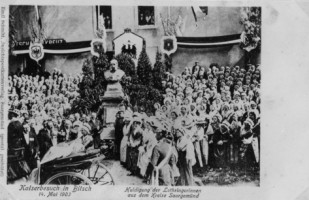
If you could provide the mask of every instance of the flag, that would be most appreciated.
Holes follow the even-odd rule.
[[[42,23],[39,13],[38,7],[36,4],[35,8],[36,12],[36,17],[38,24],[41,30],[42,28]]]
[[[192,9],[193,14],[196,24],[197,22],[197,15],[200,13],[204,13],[206,16],[208,13],[208,7],[206,6],[207,7],[197,6],[193,6],[191,7]]]

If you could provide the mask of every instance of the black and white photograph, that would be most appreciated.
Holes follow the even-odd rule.
[[[9,104],[7,180],[7,184],[97,185],[206,186],[245,186],[260,187],[260,130],[261,100],[260,96],[261,78],[261,7],[153,6],[114,6],[108,5],[72,6],[11,5],[9,9],[9,69],[8,82]],[[156,25],[154,29],[143,29],[144,25]],[[138,20],[134,19],[137,10]]]

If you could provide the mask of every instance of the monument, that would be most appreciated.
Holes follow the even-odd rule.
[[[105,78],[107,82],[107,85],[106,92],[104,93],[103,100],[113,99],[111,100],[120,99],[122,100],[124,97],[124,95],[121,84],[120,83],[121,80],[125,74],[122,70],[118,68],[118,64],[117,60],[113,59],[112,61],[111,59],[110,69],[105,72],[104,75]]]
[[[103,130],[100,135],[100,139],[103,140],[108,140],[112,139],[112,141],[115,137],[114,128],[114,124],[116,119],[116,115],[119,110],[121,110],[120,106],[125,96],[122,87],[120,83],[121,79],[125,76],[125,72],[118,68],[118,64],[117,60],[113,59],[110,63],[110,69],[104,72],[104,77],[107,83],[106,90],[103,97],[102,98],[103,103],[101,109],[105,109],[103,110],[104,116],[104,120],[103,120],[105,128]]]

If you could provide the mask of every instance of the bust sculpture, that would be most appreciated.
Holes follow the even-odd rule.
[[[110,69],[104,72],[104,76],[107,82],[107,86],[106,91],[104,95],[104,98],[123,98],[124,96],[120,82],[123,76],[125,76],[125,72],[118,68],[118,61],[114,59],[110,61]]]

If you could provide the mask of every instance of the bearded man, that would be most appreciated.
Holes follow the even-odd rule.
[[[122,69],[118,69],[118,61],[114,59],[110,61],[110,70],[108,70],[104,72],[104,76],[106,80],[108,83],[105,94],[103,95],[107,98],[112,97],[118,97],[122,98],[124,97],[124,93],[123,93],[121,84],[120,83],[121,80],[125,75],[124,71],[120,70]]]

